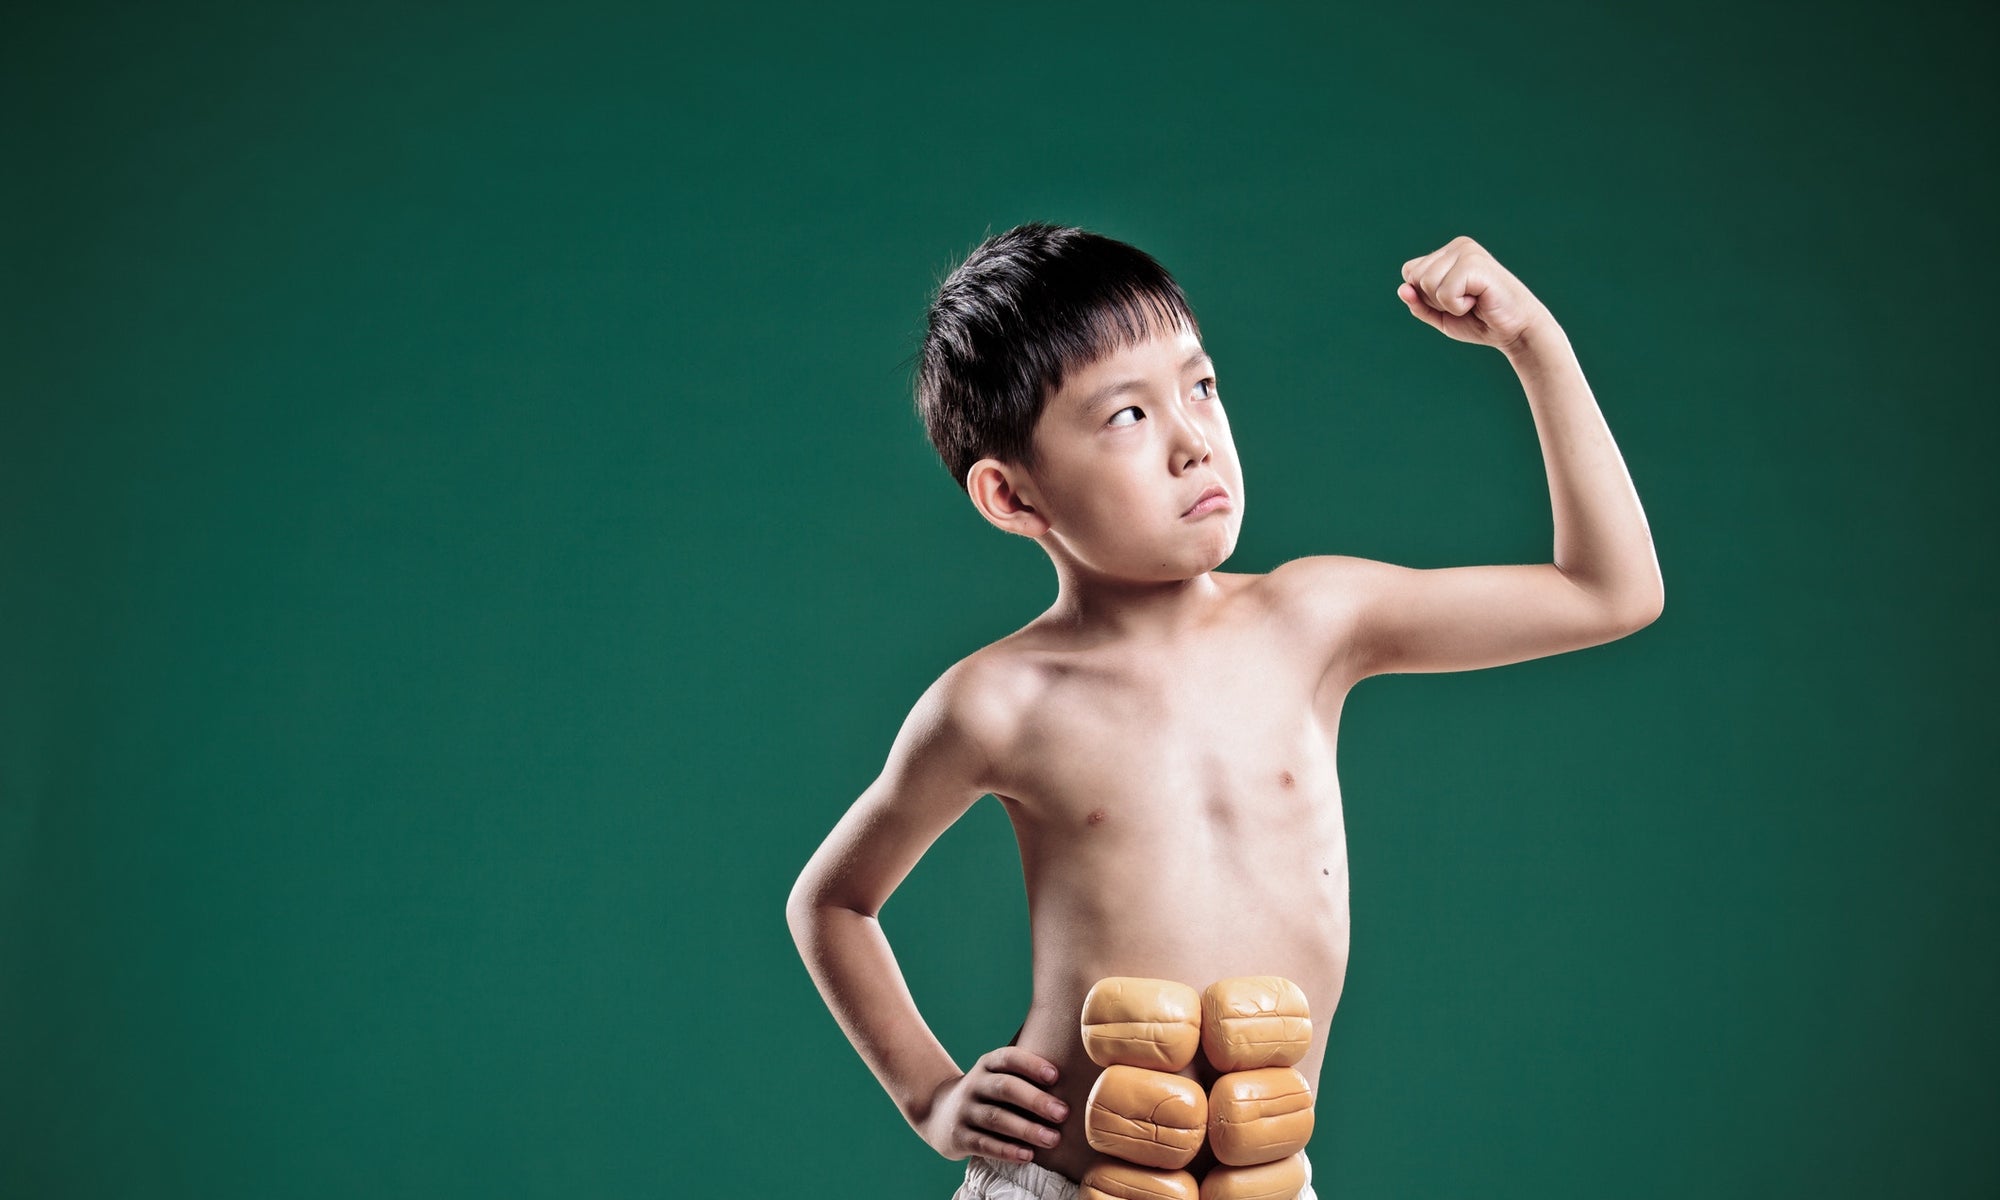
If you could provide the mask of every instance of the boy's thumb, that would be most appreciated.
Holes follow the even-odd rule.
[[[1414,314],[1435,328],[1443,330],[1442,315],[1431,309],[1429,305],[1423,302],[1413,286],[1406,283],[1399,286],[1398,294]],[[1403,288],[1409,288],[1408,296],[1403,294]]]

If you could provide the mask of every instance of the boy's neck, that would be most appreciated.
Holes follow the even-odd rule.
[[[1221,585],[1209,571],[1188,579],[1161,582],[1128,580],[1092,575],[1058,565],[1058,597],[1043,618],[1073,633],[1097,639],[1159,643],[1172,641],[1200,622],[1224,593]]]

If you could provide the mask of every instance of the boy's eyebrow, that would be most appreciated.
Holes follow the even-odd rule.
[[[1115,396],[1144,386],[1145,380],[1136,378],[1129,378],[1107,385],[1083,400],[1078,406],[1078,411],[1087,414]],[[1199,349],[1182,364],[1181,371],[1185,372],[1204,360],[1213,361],[1205,350]]]

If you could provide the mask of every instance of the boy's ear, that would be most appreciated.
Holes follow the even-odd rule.
[[[968,470],[967,491],[975,507],[987,521],[1003,531],[1031,538],[1038,537],[1051,526],[1034,507],[1033,484],[1023,469],[1017,465],[989,457],[980,459]]]

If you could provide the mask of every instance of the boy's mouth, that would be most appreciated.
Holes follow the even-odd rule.
[[[1196,500],[1182,515],[1183,517],[1201,514],[1216,508],[1227,506],[1229,502],[1229,493],[1219,485],[1211,485],[1198,496]]]

